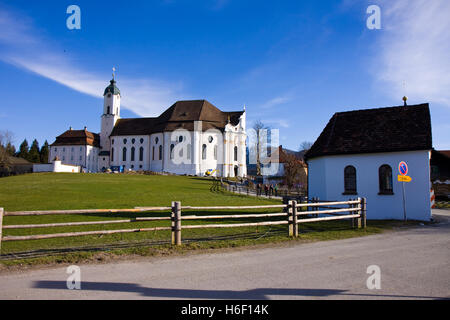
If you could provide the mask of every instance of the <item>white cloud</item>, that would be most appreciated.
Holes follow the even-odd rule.
[[[70,58],[65,55],[59,54],[40,37],[34,34],[32,22],[26,17],[15,16],[13,12],[2,10],[0,14],[0,60],[26,70],[30,71],[59,83],[82,93],[101,98],[109,79],[101,75],[85,70]],[[156,116],[176,100],[176,93],[181,90],[181,84],[171,84],[151,79],[138,79],[123,77],[119,74],[117,86],[121,89],[123,107],[132,111],[141,116]]]
[[[276,97],[266,102],[261,105],[261,108],[266,109],[272,108],[272,107],[284,104],[292,100],[293,99],[287,96],[279,96],[281,97]]]
[[[380,39],[377,44],[379,51],[375,57],[375,67],[374,72],[377,80],[381,83],[381,87],[388,88],[388,93],[397,99],[406,94],[410,101],[419,102],[426,101],[440,103],[450,107],[450,24],[450,1],[446,0],[381,0],[382,30],[373,32],[380,32]]]

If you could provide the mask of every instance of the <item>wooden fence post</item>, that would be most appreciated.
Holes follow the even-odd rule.
[[[291,237],[294,235],[293,220],[293,201],[291,200],[290,199],[287,206],[288,218],[288,236]]]
[[[353,218],[349,220],[351,220],[351,228],[355,228],[355,219]],[[354,205],[352,204],[347,205],[349,206],[349,209],[353,209],[354,207]],[[354,213],[353,211],[349,211],[348,214],[352,214]],[[355,199],[350,198],[349,201],[353,201]]]
[[[295,201],[292,201],[292,209],[293,227],[293,235],[294,237],[298,237],[298,225],[297,208],[297,201],[293,200]]]
[[[174,205],[175,213],[174,211],[175,217],[174,221],[175,223],[175,245],[181,245],[181,202],[177,201],[175,201]]]
[[[175,220],[176,210],[175,205],[175,201],[172,201],[171,208],[171,216],[170,214],[171,222],[171,244],[174,245],[175,245],[175,227],[176,223]]]
[[[317,203],[318,201],[317,202],[317,197],[313,197],[313,203]],[[317,211],[318,209],[318,207],[314,206],[313,209],[313,211]],[[315,217],[317,217],[317,214],[312,215]]]
[[[3,222],[4,208],[0,208],[0,256],[1,254],[1,250],[2,234]]]
[[[315,197],[314,200],[315,203],[319,203],[320,201],[319,202],[319,197]],[[315,206],[314,209],[314,211],[319,211],[319,207],[317,206]],[[316,214],[313,215],[316,217],[317,217],[320,215],[316,213]]]
[[[366,198],[362,198],[361,201],[361,206],[362,222],[362,226],[365,230],[367,225],[366,220],[366,208],[367,200]]]
[[[359,230],[362,226],[362,200],[359,196],[357,199],[359,203],[356,205],[359,206],[360,210],[359,209],[358,213],[360,216],[361,217],[357,218],[357,227]]]

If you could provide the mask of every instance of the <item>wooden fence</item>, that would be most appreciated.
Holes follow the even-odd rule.
[[[252,206],[212,206],[206,207],[186,206],[182,207],[180,201],[173,201],[171,207],[139,207],[131,209],[99,209],[77,210],[29,211],[6,212],[0,207],[0,251],[2,241],[18,241],[80,236],[93,235],[101,235],[121,233],[144,232],[164,230],[171,230],[172,245],[181,245],[182,241],[181,236],[182,229],[206,228],[229,228],[276,225],[288,225],[288,235],[292,237],[298,237],[299,231],[299,224],[303,223],[336,220],[351,219],[351,227],[366,228],[366,198],[359,198],[346,201],[337,201],[319,202],[316,198],[309,202],[298,203],[294,199],[287,204]],[[57,223],[35,224],[3,225],[3,216],[64,215],[100,213],[132,213],[162,211],[170,211],[170,216],[164,217],[140,217],[118,220],[109,220],[78,222]],[[113,230],[104,230],[60,233],[22,236],[2,236],[2,229],[22,229],[92,225],[142,222],[143,221],[160,221],[162,220],[171,221],[171,226],[163,227],[141,228]],[[273,217],[285,217],[287,219],[272,221],[220,224],[182,225],[182,221],[195,220],[257,218],[271,218]],[[282,209],[277,213],[254,213],[211,215],[207,216],[201,215],[182,215],[182,210],[197,210],[201,211],[222,210],[246,210],[249,209]],[[318,210],[323,207],[327,210]],[[333,206],[348,206],[346,207],[337,207]]]

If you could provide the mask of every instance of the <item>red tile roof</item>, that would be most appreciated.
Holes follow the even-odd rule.
[[[230,124],[237,125],[240,117],[244,111],[228,112],[224,112],[205,100],[189,100],[187,101],[178,101],[165,111],[159,117],[151,118],[137,118],[119,119],[116,124],[110,136],[133,135],[147,135],[158,132],[162,132],[173,131],[177,129],[185,129],[189,131],[194,131],[194,121],[202,121],[202,130],[205,131],[209,129],[217,129],[223,131],[230,118]]]
[[[90,132],[85,129],[83,130],[68,130],[56,138],[56,141],[50,146],[71,145],[88,145],[96,147],[100,147],[100,137],[98,134]]]

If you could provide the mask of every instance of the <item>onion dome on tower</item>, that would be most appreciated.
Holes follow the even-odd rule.
[[[109,86],[105,88],[104,95],[104,96],[110,93],[114,95],[119,94],[120,96],[120,91],[116,85],[116,80],[115,82],[114,77],[111,81],[110,79],[110,84]]]

